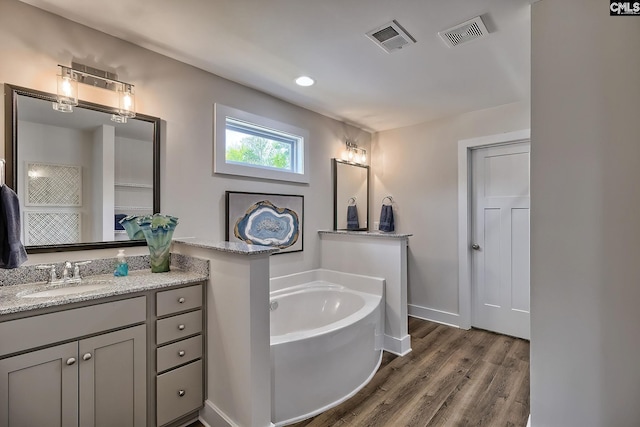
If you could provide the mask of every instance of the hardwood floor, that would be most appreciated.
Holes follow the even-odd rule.
[[[402,358],[385,352],[380,368],[370,383],[352,398],[338,406],[313,418],[297,423],[293,427],[374,427],[409,426],[414,427],[507,426],[522,427],[526,426],[529,410],[529,343],[523,340],[479,330],[466,331],[410,317],[409,324],[413,351]]]
[[[380,368],[370,383],[352,398],[340,405],[311,419],[295,424],[294,427],[355,426],[413,426],[417,427],[436,426],[526,426],[529,410],[529,345],[527,341],[479,330],[466,331],[410,317],[409,326],[413,351],[406,356],[400,357],[385,353]]]

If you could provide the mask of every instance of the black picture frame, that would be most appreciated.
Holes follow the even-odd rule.
[[[287,253],[300,252],[304,250],[303,240],[304,234],[304,196],[287,194],[230,191],[225,191],[225,240],[232,242],[242,242],[259,245],[276,247],[281,250],[274,255]],[[248,238],[244,240],[235,234],[237,224],[259,206],[259,204],[266,202],[266,209],[274,208],[280,210],[285,214],[287,209],[296,213],[292,218],[297,218],[297,237],[293,243],[284,247],[280,244],[276,243],[259,242]]]

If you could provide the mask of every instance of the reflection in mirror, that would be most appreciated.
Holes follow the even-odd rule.
[[[82,102],[70,114],[56,111],[51,106],[54,95],[6,85],[6,120],[5,157],[12,170],[7,169],[7,184],[18,194],[22,216],[22,240],[29,253],[65,250],[102,248],[116,246],[145,245],[144,240],[132,242],[116,220],[128,215],[141,215],[159,212],[159,119],[140,115],[126,123],[117,123],[110,120],[115,109]]]
[[[369,188],[369,167],[365,165],[358,165],[335,159],[332,160],[333,170],[334,192],[334,230],[359,230],[364,231],[368,230],[368,225],[369,215],[368,208],[369,204],[368,200]]]

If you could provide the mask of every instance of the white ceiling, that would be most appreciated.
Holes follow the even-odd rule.
[[[530,0],[134,0],[21,0],[27,3],[181,61],[320,113],[375,131],[390,129],[428,121],[441,117],[529,99],[530,77]],[[366,32],[396,19],[418,42],[390,55],[364,36]],[[491,33],[486,37],[448,49],[436,33],[479,15]],[[299,75],[311,75],[318,83],[307,88],[297,87],[293,81]]]

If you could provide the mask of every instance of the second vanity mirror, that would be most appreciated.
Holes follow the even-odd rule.
[[[56,99],[55,95],[5,84],[5,134],[6,184],[16,192],[20,201],[22,241],[29,253],[145,245],[145,240],[130,241],[125,231],[119,225],[118,220],[126,215],[142,215],[160,212],[159,160],[160,118],[139,115],[123,124],[110,121],[115,108],[80,101],[71,114],[55,111],[51,106]]]
[[[334,230],[353,230],[364,231],[368,230],[369,214],[368,208],[369,204],[368,193],[369,195],[369,166],[350,163],[336,159],[332,159],[333,178],[334,190]]]

